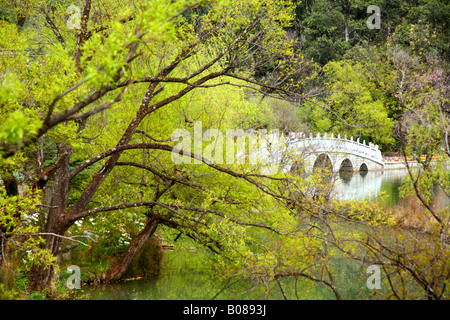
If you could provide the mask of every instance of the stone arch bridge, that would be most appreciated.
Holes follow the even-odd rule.
[[[371,143],[367,144],[364,140],[361,144],[358,137],[355,141],[351,136],[349,140],[345,137],[324,134],[319,133],[315,136],[311,135],[307,136],[296,133],[290,133],[286,145],[288,151],[293,155],[299,155],[303,160],[304,168],[306,172],[311,172],[314,168],[321,167],[326,167],[330,168],[332,172],[349,171],[353,172],[364,171],[383,170],[384,166],[382,155],[377,145]],[[290,167],[285,169],[292,169],[292,162]]]

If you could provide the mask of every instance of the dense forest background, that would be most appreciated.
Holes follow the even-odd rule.
[[[450,3],[444,0],[390,1],[347,0],[261,1],[112,1],[108,0],[48,1],[0,0],[0,174],[2,185],[0,192],[0,296],[9,299],[50,296],[66,291],[60,270],[71,264],[81,266],[84,282],[102,282],[126,278],[134,268],[139,276],[156,269],[163,255],[160,247],[186,241],[213,253],[215,271],[222,275],[246,277],[266,286],[285,278],[299,278],[326,286],[338,299],[344,298],[337,285],[339,272],[334,266],[335,260],[382,266],[386,291],[374,293],[373,298],[410,298],[448,299],[450,278],[449,209],[436,206],[437,193],[450,194],[450,178],[446,164],[449,158]],[[420,164],[420,171],[411,171],[403,192],[421,210],[396,212],[365,202],[334,202],[330,182],[320,170],[308,176],[293,172],[264,175],[260,168],[244,163],[211,162],[200,153],[211,149],[211,136],[204,136],[200,151],[195,146],[182,162],[173,161],[174,132],[195,133],[194,122],[201,122],[204,129],[278,130],[282,132],[329,133],[351,136],[377,143],[385,155],[413,156]],[[286,159],[302,167],[302,155],[286,155]],[[378,18],[368,7],[375,5],[381,11]],[[379,18],[380,28],[369,27]],[[215,143],[226,145],[215,136]]]

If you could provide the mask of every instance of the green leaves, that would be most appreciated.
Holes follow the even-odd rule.
[[[388,115],[383,98],[376,95],[374,86],[366,75],[365,71],[361,65],[356,62],[347,60],[336,62],[330,62],[324,68],[329,80],[327,84],[330,93],[326,99],[326,101],[332,111],[329,116],[334,120],[336,134],[346,132],[350,135],[357,136],[361,134],[368,136],[379,143],[383,143],[387,144],[393,142],[392,134],[392,130],[394,122]]]
[[[39,127],[39,123],[36,119],[36,112],[32,110],[16,110],[8,115],[8,116],[5,120],[0,122],[0,141],[21,145],[21,141],[25,135],[35,134]]]

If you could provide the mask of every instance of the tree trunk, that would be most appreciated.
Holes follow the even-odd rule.
[[[51,187],[51,196],[50,203],[45,230],[45,244],[43,248],[48,250],[53,256],[57,256],[61,240],[61,236],[65,235],[66,230],[70,227],[71,223],[65,212],[68,197],[69,187],[69,160],[72,149],[64,144],[58,147],[58,155],[61,160],[55,172],[54,182]],[[30,272],[29,281],[29,291],[39,291],[50,286],[50,284],[54,271],[52,265],[35,265]]]
[[[7,232],[12,232],[14,227],[15,226],[11,226],[7,227],[7,223],[3,224],[5,225],[0,225],[0,272],[1,270],[4,253],[8,239]],[[16,178],[11,174],[11,176],[7,178],[8,177],[3,177],[6,194],[7,197],[10,197],[19,195],[18,183]],[[15,217],[16,218],[20,217],[20,212],[16,210]],[[1,277],[0,280],[1,283]]]
[[[4,184],[7,196],[9,197],[11,196],[15,196],[19,195],[18,182],[17,180],[12,174],[10,178],[4,178]]]
[[[349,10],[345,12],[345,23],[344,28],[345,28],[344,32],[345,34],[345,41],[348,42],[349,40],[349,22],[350,10]]]
[[[311,1],[306,1],[305,4],[306,11],[309,16],[310,14],[310,16],[314,14],[314,12],[315,0],[309,0]]]
[[[52,265],[37,265],[32,268],[30,272],[29,279],[29,291],[40,291],[46,288],[50,287],[51,281],[53,275],[54,269]],[[52,232],[57,236],[51,235],[47,235],[46,238],[45,246],[44,248],[49,250],[51,254],[55,256],[57,255],[61,240],[61,237],[64,233],[64,231],[60,232]]]
[[[149,238],[153,235],[157,228],[158,223],[158,219],[149,219],[146,223],[145,227],[131,242],[131,243],[127,249],[116,263],[114,263],[106,273],[105,278],[108,281],[113,280],[117,280],[121,279],[128,269],[132,262],[134,258]]]
[[[6,248],[6,244],[7,240],[6,236],[4,236],[2,231],[0,229],[0,284],[2,281],[1,275],[2,261],[3,263],[4,248]]]

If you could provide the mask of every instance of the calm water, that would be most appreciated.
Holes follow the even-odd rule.
[[[204,261],[206,266],[200,269],[187,267],[180,268],[179,264],[181,260],[189,261],[194,256],[192,251],[185,248],[179,248],[174,251],[166,251],[164,261],[160,275],[142,279],[124,281],[116,283],[90,287],[82,286],[81,290],[72,290],[69,299],[110,300],[258,300],[265,299],[282,300],[283,296],[277,285],[270,288],[241,279],[233,278],[222,279],[215,275],[215,271],[210,261]],[[319,284],[313,287],[307,280],[299,279],[296,285],[290,278],[281,280],[283,289],[290,299],[296,299],[297,295],[301,299],[334,299],[334,295],[326,288]],[[346,274],[344,286],[351,286],[357,279],[352,279],[357,273],[346,266],[346,270],[340,271]],[[359,270],[359,274],[363,274],[364,270]],[[365,286],[361,283],[360,287]]]
[[[230,279],[221,279],[216,276],[211,264],[206,267],[199,262],[191,248],[178,248],[174,251],[166,251],[164,260],[160,275],[149,278],[129,281],[92,288],[84,288],[76,292],[76,298],[87,299],[113,299],[117,300],[130,299],[149,299],[153,300],[164,299],[176,300],[181,299],[193,300],[200,299],[204,300],[217,299],[283,299],[281,292],[276,288],[265,292],[262,287],[254,288],[251,283],[242,280]],[[385,193],[386,197],[383,201],[389,205],[395,205],[399,199],[399,186],[407,174],[407,170],[391,170],[393,171],[356,173],[339,177],[335,185],[335,196],[341,199],[360,199],[369,198],[373,201],[379,201],[380,195]],[[325,288],[317,285],[312,289],[307,281],[295,284],[293,280],[287,279],[291,282],[284,282],[284,290],[293,292],[297,291],[297,295],[290,297],[295,299],[298,294],[299,299],[334,299],[333,295]],[[342,280],[341,286],[348,288],[347,299],[360,299],[361,288],[366,286],[357,279],[365,270],[357,270],[342,262],[339,266]]]
[[[377,201],[381,195],[385,195],[387,203],[391,205],[398,203],[399,197],[399,187],[408,174],[407,170],[388,170],[384,171],[373,171],[358,173],[360,172],[350,173],[346,172],[340,174],[340,177],[336,181],[334,190],[337,198],[342,199],[360,200],[365,199],[369,199],[373,201]]]

